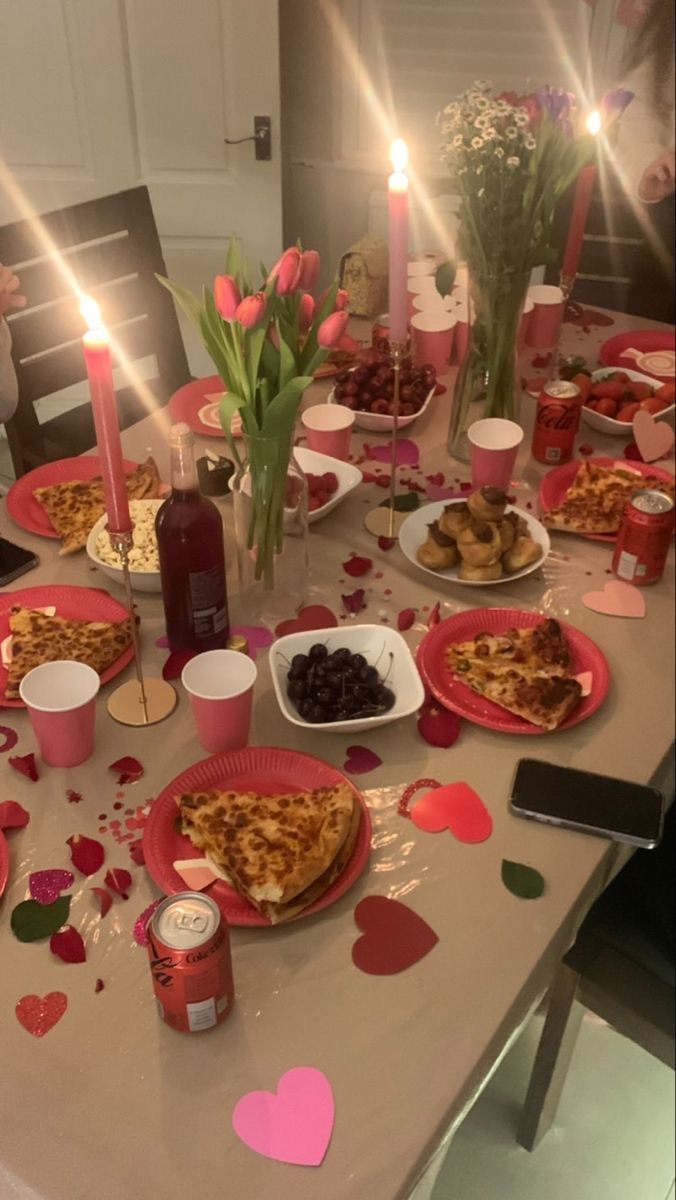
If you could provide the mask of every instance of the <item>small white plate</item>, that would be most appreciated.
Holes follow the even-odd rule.
[[[526,520],[531,538],[541,546],[542,553],[539,559],[518,571],[511,573],[504,573],[501,578],[494,580],[475,581],[458,579],[458,568],[454,567],[439,571],[434,571],[422,565],[417,558],[417,550],[427,537],[427,526],[440,517],[449,502],[439,501],[422,507],[410,514],[402,524],[399,534],[399,543],[404,554],[419,570],[437,579],[441,579],[460,586],[479,587],[504,585],[532,573],[542,565],[549,554],[551,545],[548,530],[529,513],[512,505],[507,505],[505,512],[514,512]],[[459,500],[450,502],[459,504],[464,502]]]
[[[372,432],[387,433],[392,431],[394,423],[393,417],[387,414],[376,414],[359,410],[354,410],[355,418],[355,426]],[[436,387],[436,383],[431,389],[421,409],[416,413],[406,416],[400,416],[398,422],[398,430],[404,429],[414,423],[428,408]],[[335,389],[332,389],[327,397],[327,404],[340,404],[343,402],[335,398]]]
[[[599,432],[615,436],[623,436],[631,441],[633,437],[632,423],[619,421],[609,417],[583,406],[581,411],[583,420],[587,425]],[[592,382],[596,382],[611,376],[620,370],[632,380],[638,382],[644,382],[650,385],[655,392],[661,385],[659,380],[655,378],[630,369],[611,367],[594,371],[591,376]],[[660,420],[673,414],[675,405],[671,405],[660,413],[654,414],[654,420]]]
[[[214,394],[207,394],[207,399],[212,401],[204,406],[198,411],[198,419],[206,426],[222,432],[224,437],[226,436],[221,424],[220,417],[220,396],[215,401],[213,398]],[[239,413],[234,413],[231,422],[231,432],[233,437],[237,437],[241,436],[242,430],[242,423]]]
[[[363,480],[362,472],[353,464],[339,460],[304,447],[295,447],[294,452],[296,459],[304,473],[311,473],[319,476],[332,471],[336,475],[338,482],[338,489],[331,497],[327,503],[317,510],[308,513],[308,522],[312,524],[324,517],[341,503],[349,493],[355,489]]]

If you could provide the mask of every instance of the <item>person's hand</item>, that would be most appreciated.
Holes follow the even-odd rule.
[[[640,199],[647,203],[658,203],[673,193],[676,187],[675,150],[671,149],[657,159],[645,169],[639,183],[638,192]]]
[[[19,279],[10,268],[0,263],[0,320],[9,309],[21,309],[27,304],[26,297],[19,292],[20,283]]]

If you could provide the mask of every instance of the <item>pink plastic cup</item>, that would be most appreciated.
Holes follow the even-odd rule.
[[[413,306],[413,301],[415,296],[423,295],[434,296],[439,294],[437,290],[435,277],[433,273],[425,275],[418,275],[408,276],[407,285],[408,315],[410,321],[416,312]]]
[[[529,317],[525,343],[532,348],[542,350],[552,349],[557,346],[565,307],[563,293],[560,287],[552,285],[536,285],[528,289],[528,296],[533,302],[533,309]]]
[[[477,489],[486,486],[493,486],[508,490],[519,447],[524,437],[524,430],[514,422],[499,418],[485,418],[475,422],[469,427],[467,435],[470,446],[471,480],[473,488]]]
[[[204,652],[195,656],[183,668],[181,681],[189,695],[200,744],[212,754],[242,748],[248,744],[251,720],[253,693],[257,672],[254,662],[246,655],[240,652],[225,649]]]
[[[345,461],[349,458],[352,429],[355,419],[355,412],[343,405],[326,403],[313,406],[305,410],[300,417],[306,432],[308,447],[312,450]]]
[[[448,370],[452,349],[456,318],[451,312],[433,309],[416,313],[411,321],[411,332],[414,362],[419,365],[425,363],[431,363],[435,368],[438,375],[444,375]]]
[[[100,686],[99,674],[86,664],[75,661],[58,660],[37,666],[26,674],[20,684],[20,696],[26,705],[41,757],[49,765],[59,767],[74,767],[87,760],[93,753],[96,710],[96,699]]]

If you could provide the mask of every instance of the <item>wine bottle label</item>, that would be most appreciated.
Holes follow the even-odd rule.
[[[228,625],[228,618],[223,573],[219,568],[189,574],[189,587],[195,634],[199,637],[208,636],[222,631]]]

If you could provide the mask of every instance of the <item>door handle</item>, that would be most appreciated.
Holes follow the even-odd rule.
[[[225,145],[238,145],[252,140],[255,144],[255,158],[259,161],[271,161],[271,118],[267,116],[254,116],[254,134],[238,139],[224,138]]]

